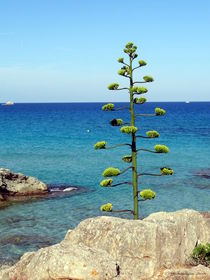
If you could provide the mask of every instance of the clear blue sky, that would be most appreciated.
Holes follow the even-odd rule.
[[[138,73],[138,77],[147,74],[154,76],[155,82],[149,85],[148,100],[153,101],[180,101],[184,100],[205,101],[210,100],[210,0],[177,0],[173,1],[165,0],[134,0],[130,1],[120,0],[106,0],[102,1],[94,0],[8,0],[0,2],[0,102],[11,100],[18,102],[34,102],[117,101],[127,101],[127,93],[115,93],[107,91],[107,85],[112,82],[119,82],[123,84],[125,78],[116,75],[120,65],[116,60],[123,55],[122,50],[126,42],[132,41],[138,46],[139,58],[146,60],[149,65]]]

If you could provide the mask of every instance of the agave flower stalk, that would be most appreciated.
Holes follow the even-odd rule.
[[[146,135],[137,135],[138,129],[135,122],[137,117],[149,117],[164,116],[167,112],[161,108],[155,108],[155,112],[147,114],[143,113],[135,113],[134,107],[144,104],[147,100],[145,97],[135,97],[140,95],[147,94],[148,90],[143,84],[150,83],[154,81],[153,77],[149,75],[144,76],[142,81],[134,81],[134,71],[139,68],[146,66],[147,63],[143,60],[138,60],[138,65],[134,67],[134,60],[139,56],[136,52],[137,48],[131,41],[125,45],[124,53],[128,55],[128,62],[122,56],[118,60],[119,63],[123,65],[118,72],[119,75],[128,79],[129,79],[128,87],[122,87],[117,83],[112,83],[108,86],[108,90],[115,91],[127,90],[130,102],[129,107],[125,106],[116,109],[113,103],[105,104],[102,108],[103,111],[118,111],[124,109],[128,109],[130,113],[130,120],[126,122],[119,118],[110,120],[110,125],[114,127],[121,127],[120,131],[124,134],[130,135],[131,139],[131,143],[118,144],[107,147],[106,141],[100,141],[95,144],[95,149],[110,149],[123,146],[127,146],[130,150],[130,153],[122,157],[123,162],[130,165],[121,172],[119,168],[111,167],[104,170],[103,175],[105,178],[100,184],[101,186],[106,188],[124,185],[125,184],[132,185],[133,193],[133,210],[113,210],[113,206],[110,202],[101,206],[101,211],[112,212],[132,212],[134,219],[139,219],[139,202],[153,199],[156,197],[156,193],[150,189],[144,189],[138,190],[138,179],[142,176],[165,176],[174,174],[174,171],[168,167],[164,167],[160,168],[160,173],[156,174],[143,172],[138,174],[137,163],[137,153],[143,151],[158,154],[165,154],[169,152],[169,148],[167,146],[160,144],[155,145],[153,149],[146,149],[141,147],[137,149],[137,145],[136,140],[139,138],[154,139],[160,136],[159,132],[155,130],[150,130],[146,132]],[[113,184],[113,179],[106,177],[117,177],[129,170],[132,169],[132,182],[126,182],[128,181]]]

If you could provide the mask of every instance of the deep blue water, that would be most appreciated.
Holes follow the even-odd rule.
[[[111,166],[123,169],[128,166],[120,158],[125,154],[129,154],[129,149],[125,147],[112,150],[103,150],[95,151],[93,147],[95,142],[105,140],[110,144],[129,142],[131,137],[121,134],[119,127],[110,127],[109,120],[117,116],[129,122],[129,112],[124,111],[112,112],[102,112],[100,103],[74,103],[72,104],[16,104],[12,106],[0,106],[0,167],[8,168],[15,172],[19,172],[36,177],[49,184],[65,184],[85,187],[85,192],[73,195],[44,200],[44,199],[28,203],[15,203],[11,206],[0,210],[0,263],[13,261],[25,252],[50,244],[58,242],[63,238],[67,230],[74,227],[82,220],[88,217],[101,215],[99,210],[101,203],[112,202],[115,210],[132,208],[132,187],[126,186],[110,189],[102,189],[98,183],[103,179],[101,174],[105,168]],[[191,208],[204,211],[210,210],[210,179],[195,175],[197,171],[210,173],[210,103],[205,103],[147,103],[136,107],[136,111],[145,113],[154,111],[155,106],[165,108],[168,113],[163,117],[138,117],[137,122],[140,134],[144,135],[146,131],[156,129],[160,134],[160,139],[140,139],[137,147],[151,148],[157,143],[169,145],[170,154],[162,154],[140,153],[138,157],[139,170],[143,172],[159,172],[159,167],[168,166],[175,170],[175,176],[151,177],[144,176],[140,181],[139,188],[152,188],[157,194],[156,200],[144,202],[140,205],[141,218],[155,211],[172,211],[184,208]],[[128,180],[131,176],[130,171],[114,181]],[[114,214],[121,217],[132,218],[127,214]],[[116,104],[120,106],[126,104]]]

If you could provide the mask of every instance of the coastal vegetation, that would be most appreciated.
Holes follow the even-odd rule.
[[[94,146],[96,150],[101,149],[110,149],[122,146],[126,146],[130,148],[130,154],[122,156],[123,162],[128,163],[130,166],[121,171],[119,168],[111,167],[106,168],[102,174],[102,175],[107,178],[100,183],[101,187],[116,187],[125,184],[132,185],[133,189],[133,210],[113,210],[113,206],[110,202],[101,206],[101,211],[112,212],[110,211],[123,212],[127,211],[133,214],[134,219],[139,219],[139,202],[154,199],[157,193],[150,189],[143,189],[139,190],[139,180],[141,176],[163,176],[172,175],[174,172],[170,167],[161,167],[159,174],[147,173],[139,173],[137,163],[137,157],[142,152],[147,152],[157,154],[165,154],[169,152],[169,148],[162,144],[156,144],[153,149],[137,148],[137,139],[141,138],[152,139],[159,138],[160,135],[158,131],[154,130],[148,130],[145,135],[136,134],[140,131],[136,125],[136,117],[148,117],[163,116],[167,113],[164,109],[157,107],[153,113],[148,114],[136,113],[135,110],[137,106],[144,104],[148,100],[144,97],[135,97],[147,93],[148,89],[144,86],[141,85],[149,83],[154,81],[153,77],[149,75],[144,76],[142,81],[134,81],[134,71],[147,65],[146,61],[140,59],[135,67],[134,65],[134,61],[138,57],[137,48],[131,41],[125,45],[124,52],[128,57],[128,61],[125,61],[123,57],[119,57],[118,61],[122,66],[117,73],[124,78],[128,79],[129,83],[127,87],[122,87],[117,83],[111,83],[108,87],[109,90],[116,91],[126,90],[128,92],[130,104],[126,107],[115,108],[114,103],[108,103],[102,106],[102,111],[113,111],[111,112],[127,109],[130,113],[130,122],[125,122],[120,118],[110,120],[110,126],[121,126],[120,130],[123,134],[127,134],[131,136],[131,142],[129,143],[118,144],[113,146],[107,146],[107,142],[103,140],[98,142]],[[108,177],[116,177],[128,171],[128,170],[132,170],[132,182],[122,182],[113,184],[113,179]]]

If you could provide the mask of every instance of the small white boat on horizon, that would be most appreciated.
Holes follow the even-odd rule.
[[[5,106],[10,106],[14,105],[14,102],[12,101],[8,101],[8,102],[1,104]]]
[[[191,102],[189,101],[184,102],[188,104]]]

